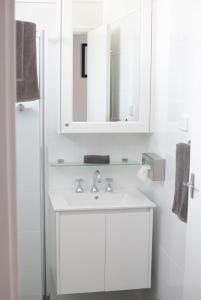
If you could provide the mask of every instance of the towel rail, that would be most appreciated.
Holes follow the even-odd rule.
[[[22,112],[25,110],[25,106],[21,103],[17,105],[16,108],[17,111]]]

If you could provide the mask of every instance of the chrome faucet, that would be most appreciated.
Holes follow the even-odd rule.
[[[93,179],[93,184],[91,190],[92,193],[98,193],[99,191],[98,186],[97,188],[97,183],[101,183],[101,174],[99,170],[98,169],[94,172]]]

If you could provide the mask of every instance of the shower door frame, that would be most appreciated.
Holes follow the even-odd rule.
[[[37,38],[39,38],[39,75],[40,99],[40,103],[39,101],[40,109],[40,118],[39,116],[40,124],[40,186],[41,220],[41,233],[42,259],[41,263],[42,271],[42,285],[43,299],[45,300],[47,297],[47,269],[46,246],[47,241],[46,236],[46,208],[47,186],[47,135],[46,128],[47,130],[46,121],[46,79],[46,60],[45,62],[46,55],[45,51],[46,47],[46,40],[45,31],[40,31],[42,32],[37,33]]]

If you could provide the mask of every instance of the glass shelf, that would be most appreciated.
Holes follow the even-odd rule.
[[[140,162],[134,161],[123,162],[121,161],[111,161],[110,164],[87,164],[83,162],[70,162],[64,161],[63,163],[56,162],[52,162],[49,164],[53,167],[63,167],[61,166],[70,167],[83,167],[100,166],[98,167],[105,166],[103,167],[108,166],[140,166],[141,164]]]

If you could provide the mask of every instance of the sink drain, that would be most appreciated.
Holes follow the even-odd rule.
[[[96,200],[100,199],[99,198],[98,194],[97,196],[94,196],[95,201]]]

